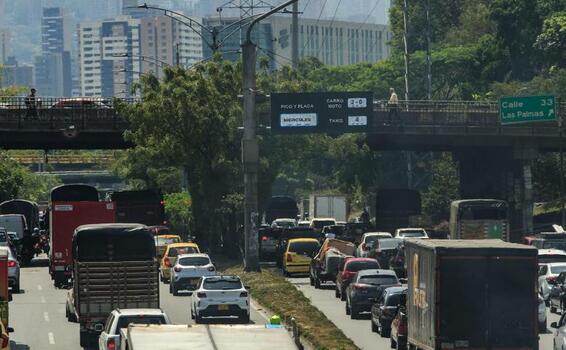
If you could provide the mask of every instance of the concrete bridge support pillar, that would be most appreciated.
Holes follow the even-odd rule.
[[[459,163],[460,186],[461,199],[488,198],[506,200],[509,204],[509,212],[511,232],[510,241],[518,242],[526,234],[531,233],[533,229],[533,195],[531,165],[537,154],[536,148],[527,146],[519,146],[512,148],[479,148],[461,149],[455,152],[455,158]]]

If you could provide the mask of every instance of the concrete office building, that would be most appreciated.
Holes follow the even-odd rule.
[[[0,64],[2,64],[6,63],[7,59],[10,54],[10,50],[11,44],[10,42],[11,38],[11,34],[9,30],[5,28],[0,28]]]
[[[131,83],[139,78],[140,72],[140,20],[124,16],[120,16],[112,20],[84,22],[79,25],[79,52],[81,95],[86,96],[125,97],[130,96]]]
[[[166,16],[157,16],[155,17],[147,17],[141,19],[140,35],[140,46],[142,59],[141,66],[141,73],[147,73],[152,72],[159,76],[164,65],[174,65],[179,64],[185,66],[190,66],[202,60],[203,54],[202,40],[199,34],[200,30],[197,25],[193,26],[194,30]],[[195,21],[200,22],[200,19],[194,18]]]

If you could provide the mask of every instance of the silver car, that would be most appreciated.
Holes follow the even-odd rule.
[[[19,263],[14,255],[12,251],[9,247],[0,247],[0,249],[5,249],[8,254],[8,283],[11,288],[13,293],[20,293],[20,267]]]

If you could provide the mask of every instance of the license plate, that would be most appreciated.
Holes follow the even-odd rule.
[[[221,311],[228,311],[229,309],[229,305],[218,305],[218,310]]]

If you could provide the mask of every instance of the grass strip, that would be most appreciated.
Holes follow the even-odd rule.
[[[227,268],[224,272],[227,274],[240,275],[245,285],[249,286],[252,297],[262,305],[281,317],[288,325],[291,317],[295,317],[302,336],[318,349],[325,350],[355,350],[359,348],[319,310],[311,304],[310,300],[290,283],[282,277],[266,269],[259,273],[246,273],[241,266]]]

